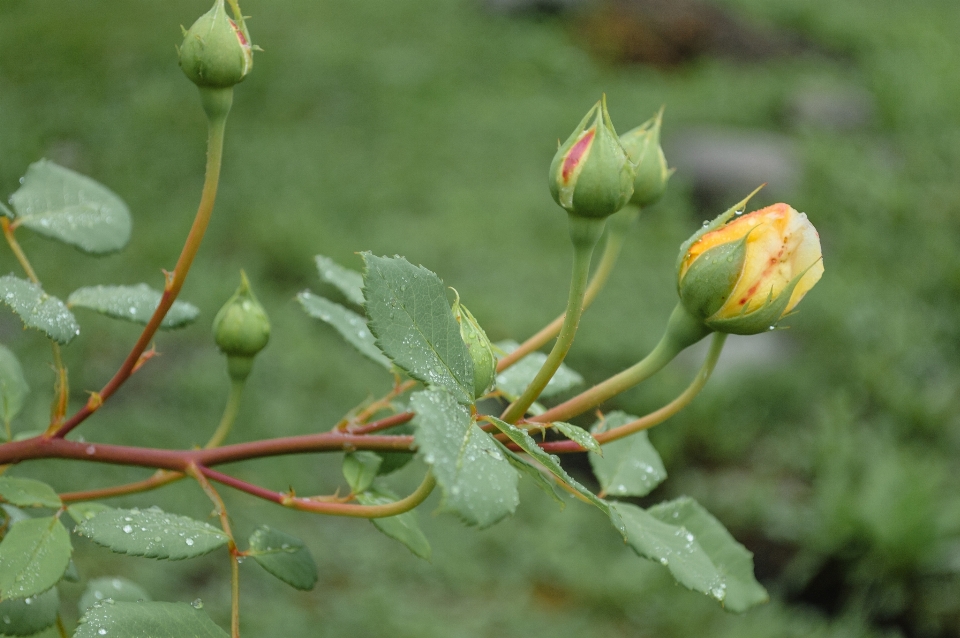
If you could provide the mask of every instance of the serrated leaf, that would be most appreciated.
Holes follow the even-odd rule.
[[[418,449],[418,456],[431,467],[443,494],[441,508],[456,513],[466,524],[487,527],[514,512],[519,500],[517,488],[518,474],[500,451],[494,439],[480,429],[472,419],[467,408],[459,404],[453,395],[440,387],[412,394],[411,407],[416,414],[414,422],[416,426],[415,439]]]
[[[502,373],[498,374],[496,379],[497,387],[507,399],[512,401],[519,397],[534,378],[541,368],[548,355],[538,352],[533,352],[524,357]],[[542,399],[561,394],[583,383],[583,377],[564,364],[562,364],[539,397]],[[514,341],[502,341],[494,345],[508,353],[514,351],[520,345]]]
[[[603,450],[599,443],[590,433],[583,429],[570,423],[562,422],[554,422],[553,425],[557,430],[569,439],[575,442],[583,448],[592,452],[603,457]]]
[[[548,453],[541,448],[526,431],[492,416],[485,417],[532,458],[542,465],[561,481],[571,488],[588,502],[596,506],[605,512],[609,512],[609,505],[573,478],[563,469],[557,456]]]
[[[59,509],[62,504],[59,497],[51,486],[33,479],[0,476],[0,501],[19,507],[42,507],[54,509]]]
[[[107,316],[143,325],[147,324],[161,301],[162,293],[142,283],[129,286],[107,286],[101,285],[81,288],[74,291],[67,299],[67,307],[79,307],[89,309]],[[159,328],[168,330],[186,326],[196,320],[199,315],[199,309],[190,303],[178,300],[174,302],[162,321]]]
[[[59,594],[55,587],[46,592],[25,598],[0,601],[0,636],[31,636],[55,624],[57,617],[60,603]]]
[[[312,590],[318,579],[318,569],[309,551],[300,539],[262,525],[249,539],[250,548],[247,554],[258,562],[265,570],[282,581],[297,589],[307,591]]]
[[[58,299],[45,293],[39,285],[12,275],[0,276],[0,299],[18,315],[26,327],[37,329],[63,346],[79,334],[79,326],[69,309]]]
[[[0,600],[31,597],[44,592],[56,585],[68,567],[72,551],[69,534],[56,517],[31,518],[18,522],[12,526],[0,544]]]
[[[694,537],[697,543],[705,552],[724,580],[725,594],[722,601],[725,608],[733,612],[743,612],[768,600],[768,593],[756,580],[754,574],[753,554],[734,539],[722,524],[697,502],[690,498],[685,497],[655,505],[647,510],[650,515],[666,523],[688,530]]]
[[[664,565],[679,583],[690,589],[704,593],[722,602],[726,594],[726,581],[694,536],[687,528],[666,523],[636,505],[620,502],[610,502],[613,524],[620,529],[625,540],[638,555]]]
[[[102,512],[114,509],[97,502],[90,501],[88,502],[79,502],[67,506],[66,511],[75,522],[79,524],[86,520],[91,519]]]
[[[401,257],[389,258],[375,256],[370,253],[362,253],[366,266],[364,277],[365,305],[371,331],[377,338],[377,346],[400,367],[413,377],[429,385],[446,388],[460,403],[472,404],[474,391],[473,362],[461,337],[459,326],[453,316],[444,285],[436,274],[422,267],[414,266]]]
[[[7,425],[21,410],[25,399],[29,392],[29,387],[25,379],[21,365],[16,356],[6,346],[0,345],[0,416]]]
[[[430,560],[432,552],[429,542],[419,526],[418,517],[415,509],[395,516],[370,519],[373,525],[385,535],[403,544],[415,555],[426,560]],[[358,502],[363,505],[385,505],[398,501],[397,496],[382,487],[375,487],[356,496]]]
[[[560,505],[562,509],[566,507],[566,503],[557,492],[555,486],[540,469],[532,464],[523,457],[508,448],[498,441],[496,441],[501,451],[506,457],[513,467],[529,476],[539,488],[550,496]]]
[[[602,489],[609,495],[622,496],[645,496],[667,478],[667,473],[659,455],[650,442],[645,430],[608,443],[603,446],[604,454],[602,458],[591,456],[590,463]],[[638,418],[616,410],[594,424],[592,432],[599,433],[628,423]]]
[[[342,292],[348,300],[360,306],[364,305],[363,280],[361,273],[341,266],[328,257],[321,255],[315,255],[316,264],[321,280],[332,285]]]
[[[365,451],[358,451],[345,454],[342,466],[343,475],[354,494],[358,494],[367,490],[372,484],[378,473],[383,460],[377,453]]]
[[[206,523],[182,516],[166,513],[156,507],[147,509],[111,509],[100,512],[92,518],[84,520],[76,527],[75,532],[117,553],[160,559],[179,560],[204,555],[226,544],[229,539],[221,530]]]
[[[127,206],[116,194],[94,180],[46,160],[40,160],[30,166],[22,181],[22,186],[11,196],[10,201],[16,215],[15,223],[40,234],[74,246],[88,253],[101,254],[118,251],[126,245],[130,237],[131,219]]]
[[[208,616],[198,609],[186,603],[148,602],[115,602],[117,603],[95,605],[82,617],[73,638],[124,638],[128,637],[147,638],[228,638],[228,634],[210,620]]]
[[[96,604],[106,600],[111,600],[115,602],[128,602],[151,601],[152,597],[140,585],[126,578],[117,576],[113,577],[103,577],[90,580],[78,603],[78,610],[81,615],[88,609]]]
[[[393,368],[391,360],[382,353],[376,344],[376,340],[363,317],[338,304],[316,295],[309,291],[303,291],[296,296],[303,308],[311,317],[322,320],[336,329],[344,338],[348,342],[362,354],[374,362],[389,370]]]

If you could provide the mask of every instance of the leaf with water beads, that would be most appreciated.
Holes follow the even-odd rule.
[[[341,266],[328,257],[321,255],[315,255],[315,261],[321,280],[332,285],[342,292],[349,301],[360,306],[364,305],[363,280],[361,273]]]
[[[270,574],[297,589],[307,591],[312,590],[318,579],[318,571],[315,561],[301,539],[262,525],[249,539],[250,548],[247,553]]]
[[[100,254],[114,252],[123,248],[129,240],[131,229],[130,213],[125,203],[114,193],[94,180],[46,160],[40,160],[30,166],[26,174],[21,180],[22,185],[9,199],[16,215],[15,223],[47,237],[72,245],[87,253]]]
[[[562,434],[579,445],[583,448],[603,457],[603,450],[598,441],[590,433],[583,429],[570,423],[562,422],[553,422],[553,427]]]
[[[158,559],[179,560],[203,555],[227,544],[229,538],[221,530],[206,523],[182,516],[165,513],[157,507],[146,509],[111,509],[102,511],[91,518],[82,521],[75,529],[76,533],[118,553]]]
[[[69,564],[72,548],[68,532],[55,516],[21,520],[13,525],[0,543],[0,600],[31,597],[49,590],[61,579]]]
[[[42,507],[56,509],[61,507],[61,500],[51,486],[33,479],[0,476],[0,501],[19,507]]]
[[[135,636],[141,638],[228,638],[228,634],[210,620],[208,616],[200,610],[201,605],[196,606],[184,603],[152,602],[101,602],[90,608],[80,620],[73,638],[129,638]]]
[[[338,304],[316,295],[309,291],[303,291],[297,295],[297,299],[308,315],[325,322],[335,328],[347,342],[372,361],[389,370],[393,369],[393,364],[380,350],[376,344],[376,340],[363,317]]]
[[[57,298],[46,294],[38,284],[10,275],[0,276],[0,299],[18,315],[26,327],[37,329],[61,345],[65,345],[78,335],[81,330],[70,310]]]
[[[659,454],[649,441],[646,431],[642,431],[605,444],[603,457],[590,456],[590,463],[601,487],[608,496],[645,496],[666,479],[667,473]],[[592,431],[597,434],[634,421],[637,417],[616,410],[594,424]]]
[[[55,587],[45,593],[20,599],[11,599],[0,602],[0,636],[31,636],[55,624],[57,617],[60,603],[59,594]]]
[[[149,601],[153,598],[141,587],[137,583],[122,577],[102,577],[90,581],[78,603],[78,609],[81,616],[88,609],[98,603],[108,600],[116,602],[128,602]]]
[[[142,283],[129,286],[107,286],[101,285],[81,288],[74,291],[67,299],[67,307],[79,307],[89,309],[107,316],[143,325],[147,324],[161,301],[162,293]],[[174,302],[159,326],[166,330],[183,327],[195,321],[199,315],[199,309],[190,303],[178,300]]]

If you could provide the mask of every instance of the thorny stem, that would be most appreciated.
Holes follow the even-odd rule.
[[[351,416],[350,413],[338,422],[334,429],[343,431],[347,431],[355,433],[362,428],[366,421],[380,411],[391,408],[393,400],[407,391],[415,387],[417,381],[409,380],[402,382],[397,379],[392,390],[379,399],[370,403]]]
[[[62,438],[99,408],[130,376],[180,291],[200,246],[213,210],[219,182],[226,118],[225,112],[221,117],[210,117],[209,122],[207,148],[207,161],[204,184],[197,213],[176,265],[172,273],[167,273],[164,291],[158,306],[135,344],[117,372],[97,394],[97,401],[93,399],[66,421],[53,435],[57,438]],[[222,93],[223,102],[228,105],[232,95],[232,89],[222,89],[231,93]]]
[[[631,206],[615,215],[624,217],[615,224],[613,218],[608,224],[608,231],[602,255],[588,285],[584,296],[583,309],[586,310],[593,302],[606,283],[616,264],[624,242],[627,231],[639,215],[641,209]],[[558,334],[562,327],[566,314],[559,316],[533,336],[528,339],[515,350],[498,360],[497,373],[506,370],[528,354],[542,347]]]

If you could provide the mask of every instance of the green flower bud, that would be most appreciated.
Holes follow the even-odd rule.
[[[587,114],[567,141],[560,146],[551,164],[549,184],[552,196],[556,202],[573,216],[594,219],[603,219],[624,207],[632,195],[635,170],[619,140],[608,113],[604,96]]]
[[[630,159],[636,166],[636,176],[633,183],[634,189],[630,202],[642,207],[651,205],[660,199],[666,188],[668,180],[674,171],[668,168],[660,143],[660,133],[663,108],[651,119],[621,136],[620,141]]]
[[[179,63],[186,76],[198,86],[204,88],[229,88],[242,81],[252,68],[253,60],[253,49],[242,15],[235,13],[234,20],[227,16],[224,0],[215,0],[212,8],[197,20],[185,34],[184,40],[179,50]]]
[[[484,330],[466,307],[460,304],[458,293],[452,308],[453,315],[459,325],[461,336],[473,361],[474,369],[474,395],[477,399],[490,391],[494,385],[496,373],[497,361],[491,343]]]
[[[261,351],[268,343],[270,331],[270,324],[266,312],[251,290],[245,273],[241,270],[241,285],[234,294],[224,305],[217,314],[213,323],[214,336],[217,346],[228,358],[228,368],[231,378],[242,379],[248,375],[255,355]]]

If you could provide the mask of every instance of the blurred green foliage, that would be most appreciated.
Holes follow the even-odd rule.
[[[960,364],[960,186],[960,17],[954,0],[724,0],[755,24],[797,31],[831,54],[773,60],[761,65],[701,60],[672,71],[602,66],[575,45],[564,22],[494,16],[467,0],[245,1],[253,39],[265,49],[238,92],[230,120],[220,200],[204,247],[182,293],[208,321],[158,338],[156,357],[80,431],[87,439],[179,447],[201,443],[216,424],[229,381],[206,327],[245,267],[274,324],[271,344],[257,361],[233,441],[327,429],[349,408],[388,389],[390,379],[298,308],[293,296],[306,286],[337,297],[315,280],[315,252],[359,268],[358,250],[404,255],[454,284],[492,339],[525,338],[562,309],[569,263],[565,221],[546,190],[545,177],[556,139],[605,91],[617,126],[626,131],[666,104],[664,133],[702,123],[786,132],[798,147],[805,176],[789,202],[810,215],[823,240],[826,274],[786,333],[756,337],[763,358],[743,343],[691,408],[651,433],[671,476],[652,500],[686,493],[702,501],[756,554],[758,571],[774,602],[738,618],[675,586],[659,568],[639,562],[592,509],[574,503],[564,511],[530,488],[516,517],[482,533],[464,529],[450,517],[420,516],[434,547],[433,563],[424,563],[362,521],[311,518],[227,492],[240,536],[265,523],[305,538],[320,565],[320,583],[312,593],[292,592],[248,563],[242,569],[244,632],[262,636],[757,636],[960,636]],[[205,122],[194,89],[175,65],[179,30],[207,8],[205,1],[3,0],[0,14],[0,193],[11,194],[28,164],[44,156],[100,180],[123,197],[134,213],[134,237],[124,254],[96,259],[20,233],[47,290],[62,297],[84,284],[161,283],[160,267],[171,268],[194,211],[202,179]],[[716,210],[698,210],[687,177],[677,174],[665,199],[643,217],[608,288],[586,316],[568,362],[592,383],[634,362],[653,345],[675,300],[672,266],[678,244]],[[129,575],[160,601],[200,598],[221,625],[228,615],[227,561],[214,556],[177,565],[122,558],[78,540],[77,563],[84,578]],[[843,132],[787,127],[783,113],[790,96],[812,83],[859,87],[873,94],[878,115],[866,129]],[[67,349],[75,407],[110,376],[139,330],[85,313],[80,337]],[[6,311],[0,315],[0,339],[19,354],[34,392],[15,427],[27,431],[46,423],[51,376],[48,346]],[[333,492],[340,485],[338,457],[291,457],[245,464],[229,471],[279,490],[295,484],[299,493]],[[144,477],[142,470],[43,462],[13,473],[43,477],[61,490]],[[697,361],[690,356],[616,404],[635,413],[660,406],[685,386]],[[154,504],[204,518],[210,507],[198,490],[182,484],[115,504]],[[417,483],[415,467],[395,478],[398,491]],[[18,269],[9,252],[0,250],[0,271]],[[83,588],[67,584],[64,596],[78,598]]]

